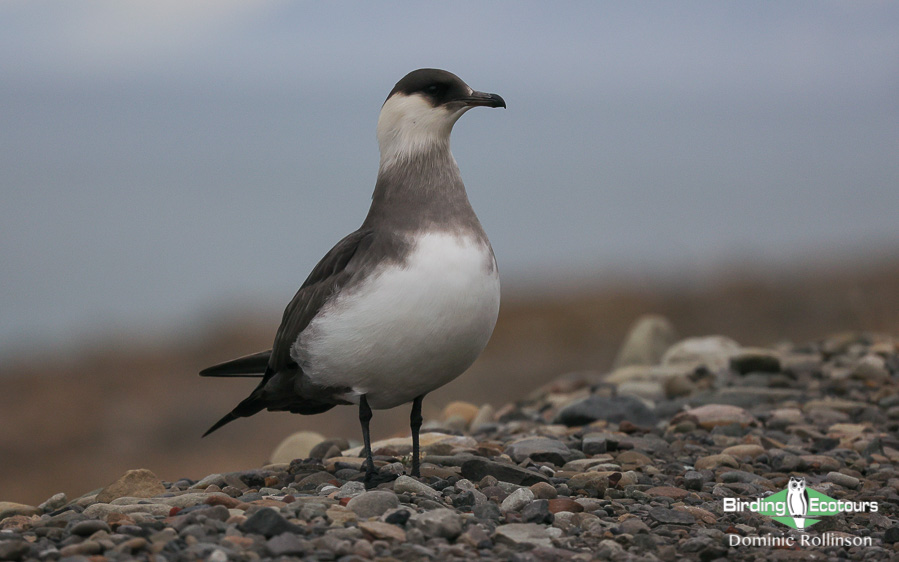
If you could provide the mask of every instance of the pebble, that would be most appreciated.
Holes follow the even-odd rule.
[[[631,365],[655,365],[661,362],[663,355],[676,340],[676,332],[670,321],[663,316],[655,315],[643,315],[635,321],[619,351],[614,363],[615,368]]]
[[[312,550],[311,544],[307,541],[302,540],[296,533],[285,532],[271,538],[265,543],[265,547],[269,554],[276,557],[283,556],[303,556],[309,554]]]
[[[353,481],[349,481],[344,484],[338,489],[336,497],[340,499],[345,498],[352,498],[365,492],[365,486],[363,482]]]
[[[572,491],[580,491],[588,494],[593,497],[602,497],[609,485],[609,476],[599,472],[589,472],[585,473],[576,474],[569,479],[568,486]]]
[[[558,440],[544,437],[535,437],[514,441],[504,450],[517,464],[527,459],[537,462],[548,462],[560,467],[573,458],[574,454],[564,443]]]
[[[440,417],[444,422],[456,418],[461,420],[463,424],[462,429],[469,427],[479,412],[479,407],[471,403],[459,401],[448,403],[444,409]]]
[[[554,514],[557,514],[561,512],[567,512],[578,513],[584,511],[584,507],[576,501],[569,498],[558,498],[547,500],[547,506],[549,511]]]
[[[746,458],[753,459],[765,453],[765,450],[763,446],[753,444],[741,444],[728,447],[722,450],[722,454],[729,455],[737,459],[742,459]]]
[[[519,511],[526,505],[535,500],[535,494],[528,488],[519,488],[503,500],[500,508],[502,512]]]
[[[587,425],[599,420],[617,423],[627,420],[638,426],[652,426],[659,420],[654,412],[639,398],[631,396],[606,397],[598,395],[593,395],[570,403],[560,410],[553,422],[571,426],[578,426]]]
[[[114,500],[123,497],[150,498],[165,493],[165,488],[160,479],[150,471],[146,469],[128,470],[122,477],[104,488],[97,494],[96,501],[102,503],[109,503]]]
[[[394,483],[393,489],[396,494],[415,494],[436,499],[442,498],[442,494],[412,477],[403,475],[398,477]]]
[[[391,509],[399,507],[399,502],[396,493],[388,491],[373,490],[358,495],[349,500],[346,507],[355,513],[360,519],[366,519],[379,516]]]
[[[701,491],[704,483],[704,479],[701,473],[697,471],[693,470],[688,470],[684,475],[684,485],[687,490]]]
[[[589,433],[584,436],[582,442],[582,450],[584,454],[592,457],[597,455],[601,455],[609,451],[617,450],[618,444],[627,436],[613,434],[608,432],[602,432],[598,433]],[[576,460],[566,464],[569,470],[577,470],[590,467],[591,463],[598,464],[603,461],[592,462],[596,459],[581,459],[580,461]],[[579,462],[583,464],[577,465],[571,464]]]
[[[300,530],[297,526],[289,522],[276,510],[269,508],[264,508],[257,511],[238,526],[242,532],[260,534],[269,538],[273,536],[288,532],[298,533]]]
[[[661,507],[655,507],[649,510],[649,515],[651,519],[660,523],[665,524],[690,525],[695,524],[695,517],[689,513]]]
[[[539,499],[531,502],[521,509],[521,517],[526,522],[542,524],[551,524],[554,519],[553,515],[549,507],[549,500]]]
[[[638,517],[628,517],[621,522],[618,527],[618,533],[626,533],[631,535],[635,535],[643,533],[650,533],[650,528]]]
[[[395,525],[383,522],[373,521],[362,521],[357,525],[361,530],[377,540],[392,540],[402,542],[406,542],[406,532],[401,528]]]
[[[423,532],[426,536],[444,538],[452,541],[462,533],[462,518],[455,510],[446,508],[441,508],[424,512],[416,516],[412,521],[414,526]]]
[[[68,503],[68,499],[65,493],[60,492],[60,493],[55,494],[37,507],[43,512],[49,512],[54,511],[62,507]]]
[[[475,505],[472,511],[473,516],[478,519],[496,521],[500,520],[503,515],[498,505],[492,502],[490,502],[480,505]]]
[[[514,465],[477,458],[465,461],[461,467],[461,474],[464,478],[474,481],[479,481],[488,476],[492,477],[498,480],[519,485],[529,486],[539,482],[548,482],[548,478],[537,472],[526,470]]]
[[[116,561],[129,559],[237,561],[275,559],[356,560],[511,560],[517,562],[556,560],[751,560],[762,550],[728,547],[728,534],[784,536],[790,529],[764,515],[723,513],[722,498],[758,499],[784,490],[791,475],[805,477],[808,487],[840,500],[879,501],[880,511],[826,519],[812,532],[873,539],[873,546],[763,550],[773,560],[822,555],[829,559],[889,560],[896,556],[899,534],[896,494],[899,489],[899,393],[893,388],[899,366],[899,348],[893,338],[855,334],[799,346],[783,344],[771,349],[743,348],[723,337],[684,340],[667,349],[659,364],[621,366],[605,378],[592,373],[570,374],[551,381],[522,401],[499,409],[460,402],[445,410],[445,422],[429,421],[432,427],[456,428],[462,435],[428,431],[421,479],[403,475],[408,438],[376,442],[381,483],[367,491],[361,480],[361,460],[344,439],[321,439],[304,458],[169,484],[140,469],[102,490],[70,500],[62,492],[36,506],[0,501],[0,560]],[[616,387],[656,398],[654,406],[634,396],[615,395]],[[673,400],[667,387],[672,380],[687,380]],[[569,414],[598,406],[607,408],[575,420]],[[666,397],[650,389],[646,383],[665,383]],[[638,422],[642,407],[652,415],[652,423]],[[130,486],[140,479],[148,487]]]
[[[474,432],[482,430],[493,424],[495,415],[495,409],[489,404],[484,404],[478,411],[478,412],[470,424],[470,430]]]
[[[494,532],[494,540],[499,543],[515,546],[523,545],[552,547],[552,542],[546,526],[530,523],[512,523],[498,526]]]
[[[730,358],[740,352],[740,345],[733,340],[724,336],[706,336],[686,339],[676,343],[667,350],[660,362],[664,365],[676,365],[694,370],[698,367],[702,367],[713,373],[723,371],[729,367]]]
[[[94,503],[85,508],[83,513],[86,517],[102,519],[106,519],[111,513],[126,514],[148,514],[152,516],[166,516],[172,511],[173,507],[162,503],[144,503],[125,505],[115,505],[103,503]]]
[[[695,419],[698,426],[708,430],[724,425],[737,424],[741,427],[745,427],[755,422],[755,418],[747,411],[741,407],[723,404],[709,404],[688,410],[676,416],[672,419],[672,423],[677,423],[678,420],[686,418]]]
[[[42,513],[40,508],[24,504],[16,503],[14,502],[0,501],[0,520],[13,516],[18,515],[30,516]]]
[[[619,453],[615,460],[620,466],[622,470],[631,470],[649,465],[652,463],[652,459],[648,456],[637,451],[632,450]]]
[[[772,468],[777,471],[787,473],[793,472],[799,469],[803,463],[802,459],[797,455],[781,450],[770,451],[770,463]]]
[[[331,522],[331,526],[336,527],[342,527],[349,523],[357,521],[358,517],[356,513],[350,509],[346,507],[338,505],[333,505],[328,508],[325,513],[326,518]]]
[[[103,549],[102,545],[98,542],[93,540],[86,540],[76,544],[70,544],[59,549],[59,555],[64,558],[72,556],[87,556],[99,554]]]
[[[557,497],[558,493],[555,487],[546,482],[539,482],[529,487],[533,493],[535,498],[540,499],[553,499]]]
[[[781,370],[781,361],[778,353],[772,350],[756,348],[744,348],[730,357],[730,368],[741,375],[758,372],[763,373],[779,373]]]
[[[459,536],[458,541],[468,545],[476,549],[488,549],[492,547],[492,541],[490,537],[482,527],[478,525],[469,525],[463,534]]]
[[[0,542],[0,560],[9,560],[14,561],[23,558],[30,550],[30,543],[24,540],[4,540]]]
[[[858,488],[860,484],[860,479],[843,473],[833,471],[826,474],[825,480],[827,481],[849,489],[854,490]]]
[[[69,530],[70,533],[74,535],[85,536],[89,536],[98,531],[104,531],[108,533],[111,532],[111,528],[105,521],[99,520],[86,520],[75,523]]]
[[[271,456],[270,463],[289,463],[295,459],[305,459],[311,457],[311,452],[317,445],[325,440],[324,436],[316,432],[306,431],[301,431],[292,434],[286,438],[276,447]]]

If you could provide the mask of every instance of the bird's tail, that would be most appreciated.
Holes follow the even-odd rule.
[[[228,423],[237,419],[241,417],[229,412],[206,431],[201,437],[205,437],[216,430]]]
[[[242,417],[247,417],[257,413],[267,407],[268,403],[264,396],[265,392],[265,386],[274,373],[267,368],[262,379],[258,385],[248,397],[240,402],[234,409],[219,420],[204,433],[202,437],[206,436],[230,422]],[[235,376],[233,375],[222,375],[225,376]]]

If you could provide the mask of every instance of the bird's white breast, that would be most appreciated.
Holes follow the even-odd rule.
[[[331,300],[300,335],[291,352],[313,384],[352,389],[343,397],[356,403],[360,395],[365,394],[371,407],[378,409],[391,408],[438,388],[455,378],[471,365],[486,345],[495,325],[499,307],[500,288],[497,270],[489,245],[475,238],[437,231],[419,236],[404,264],[385,265],[353,288]]]

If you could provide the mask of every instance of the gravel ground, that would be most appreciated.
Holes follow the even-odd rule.
[[[74,500],[58,493],[37,507],[0,501],[0,560],[257,560],[261,559],[358,560],[618,560],[893,559],[899,557],[899,437],[899,340],[884,336],[849,333],[806,345],[785,344],[768,349],[746,348],[721,335],[674,342],[663,319],[646,318],[633,330],[612,373],[573,373],[557,378],[523,401],[499,408],[462,403],[449,404],[441,419],[425,423],[422,479],[408,478],[410,439],[394,439],[374,444],[379,483],[367,491],[362,483],[360,452],[344,440],[299,436],[290,442],[301,458],[240,472],[166,482],[144,469],[129,471],[113,484]],[[809,488],[840,501],[870,503],[867,512],[840,512],[801,532],[760,513],[724,511],[725,498],[749,501],[784,491],[791,476],[805,478]]]

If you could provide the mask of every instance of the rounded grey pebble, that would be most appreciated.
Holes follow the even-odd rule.
[[[824,480],[852,490],[858,488],[860,481],[858,478],[838,472],[829,472]]]
[[[684,487],[688,490],[702,491],[703,479],[702,474],[696,471],[687,471],[684,476]]]
[[[417,515],[412,521],[414,526],[430,537],[435,537],[444,538],[448,540],[453,540],[462,533],[462,518],[455,510],[444,508],[436,509]]]
[[[489,501],[480,505],[475,505],[472,511],[474,518],[494,521],[498,521],[502,517],[502,513],[499,507],[494,503]]]
[[[390,509],[399,507],[399,501],[396,494],[389,491],[375,490],[362,493],[354,497],[347,503],[346,507],[354,512],[359,518],[363,519],[380,516],[385,512]]]
[[[81,536],[89,536],[100,530],[111,532],[111,529],[105,521],[93,519],[76,522],[70,529],[70,534]]]

